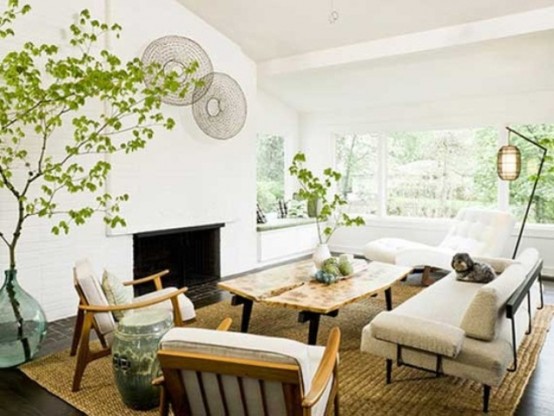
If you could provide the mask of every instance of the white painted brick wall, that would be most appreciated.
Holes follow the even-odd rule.
[[[125,279],[132,278],[132,232],[219,222],[227,223],[222,230],[222,274],[234,274],[254,267],[256,262],[255,203],[255,130],[251,112],[246,125],[239,135],[228,141],[216,141],[206,136],[196,127],[189,108],[165,107],[166,111],[176,119],[177,127],[173,132],[162,132],[146,150],[128,157],[115,156],[112,160],[114,167],[110,182],[113,193],[130,193],[131,200],[124,210],[129,226],[127,230],[117,230],[108,236],[100,216],[82,227],[74,228],[70,235],[57,237],[50,234],[51,222],[33,219],[27,223],[18,251],[18,267],[21,284],[43,305],[49,321],[75,314],[77,301],[72,282],[72,265],[79,257],[90,257],[99,275],[104,266]],[[124,26],[123,38],[112,42],[113,48],[123,59],[130,59],[141,54],[148,43],[161,36],[173,34],[191,37],[203,46],[212,58],[215,69],[229,74],[237,80],[245,92],[251,110],[256,99],[256,69],[254,63],[244,55],[238,47],[187,10],[175,0],[150,1],[146,0],[81,0],[77,2],[69,0],[30,1],[34,10],[16,24],[17,38],[0,42],[0,52],[7,52],[28,39],[61,44],[64,36],[63,28],[68,27],[80,9],[87,8],[102,20],[108,11],[112,20]],[[0,229],[4,230],[13,215],[9,197],[2,191],[0,195]],[[0,247],[0,268],[5,269],[7,264],[6,248]],[[62,130],[58,138],[63,142],[67,137]],[[75,202],[74,196],[68,196],[66,202]],[[101,111],[99,106],[88,111]]]

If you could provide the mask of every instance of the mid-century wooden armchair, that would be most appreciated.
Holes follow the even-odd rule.
[[[132,303],[121,305],[109,305],[100,285],[88,260],[84,259],[76,262],[74,269],[74,284],[79,297],[79,303],[70,355],[74,356],[77,352],[76,366],[72,388],[74,392],[78,391],[86,366],[91,362],[110,354],[113,334],[116,328],[116,323],[112,315],[113,311],[125,311],[149,307],[158,307],[172,310],[174,317],[174,325],[183,326],[183,318],[190,319],[192,304],[184,295],[188,288],[162,288],[161,278],[169,272],[166,270],[144,278],[126,282],[125,285],[135,285],[153,281],[157,291],[135,298]],[[101,344],[101,349],[97,351],[90,350],[90,335],[91,330],[95,331]]]
[[[155,380],[154,384],[163,386],[160,414],[164,416],[168,414],[170,404],[175,415],[216,415],[238,414],[271,416],[276,415],[306,416],[331,414],[333,407],[335,416],[339,414],[338,375],[338,352],[340,341],[340,330],[336,327],[331,330],[326,347],[312,346],[287,339],[232,332],[220,332],[194,328],[173,328],[162,339],[158,356],[163,373],[163,378]]]

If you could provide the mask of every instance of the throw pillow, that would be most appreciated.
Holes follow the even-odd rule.
[[[278,202],[278,218],[287,218],[288,214],[288,210],[287,203],[283,200],[285,199],[279,199]]]
[[[267,221],[267,219],[259,203],[257,203],[257,224],[265,224]]]
[[[124,286],[120,279],[115,275],[104,270],[102,280],[102,288],[109,304],[112,305],[119,305],[131,303],[133,300],[133,290],[132,286]],[[124,311],[114,311],[113,314],[114,318],[118,321],[122,319],[125,313]]]

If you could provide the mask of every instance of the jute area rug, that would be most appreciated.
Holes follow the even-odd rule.
[[[341,310],[337,318],[322,317],[318,344],[325,344],[330,328],[335,325],[340,327],[342,334],[340,353],[340,380],[341,414],[346,415],[473,415],[482,414],[482,386],[478,383],[447,376],[435,378],[432,374],[405,367],[393,369],[393,384],[385,385],[385,359],[359,351],[361,330],[374,316],[384,308],[384,298],[378,297],[355,303]],[[68,351],[63,351],[24,365],[21,370],[46,389],[89,415],[157,415],[157,409],[147,412],[137,412],[126,408],[120,398],[113,379],[110,356],[89,364],[83,379],[81,392],[71,393],[71,383],[76,361],[68,355]],[[519,351],[519,370],[515,373],[508,373],[501,387],[492,389],[490,406],[492,415],[506,415],[513,414],[536,364],[554,313],[554,304],[539,311],[536,317],[532,334],[526,337]],[[254,305],[250,328],[251,333],[285,337],[306,342],[308,325],[297,323],[297,312],[280,308]],[[230,317],[234,320],[232,330],[238,330],[242,308],[232,306],[226,301],[197,310],[198,319],[194,326],[213,328],[225,317]],[[399,284],[393,288],[393,301],[398,304],[417,293],[421,288]]]

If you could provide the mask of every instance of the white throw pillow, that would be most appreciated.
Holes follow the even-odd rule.
[[[116,276],[108,271],[104,270],[102,280],[102,288],[110,305],[119,305],[131,303],[133,300],[133,290],[132,286],[124,286],[120,279]],[[114,311],[113,314],[114,318],[118,321],[124,317],[125,311]]]

